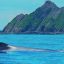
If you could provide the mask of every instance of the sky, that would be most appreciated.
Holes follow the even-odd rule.
[[[0,30],[3,30],[4,27],[16,16],[22,13],[24,14],[28,14],[32,12],[36,9],[42,5],[43,5],[46,0],[0,0]],[[63,7],[64,5],[64,0],[50,0],[52,1],[59,7]]]

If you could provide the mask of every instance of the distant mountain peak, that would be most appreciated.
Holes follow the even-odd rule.
[[[43,6],[52,7],[57,7],[57,5],[53,2],[49,0],[47,0],[44,4]]]
[[[44,3],[47,4],[54,4],[52,1],[48,0]]]

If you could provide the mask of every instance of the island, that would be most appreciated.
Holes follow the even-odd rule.
[[[52,1],[47,0],[43,5],[39,7],[35,10],[32,12],[28,14],[24,14],[22,13],[18,15],[14,18],[10,21],[12,22],[10,22],[6,25],[1,33],[4,34],[64,34],[64,7],[59,7]]]

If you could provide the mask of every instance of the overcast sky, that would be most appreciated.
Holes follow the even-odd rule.
[[[0,30],[2,30],[7,24],[9,22],[17,15],[21,13],[27,14],[25,13],[30,13],[40,6],[43,5],[46,0],[0,0]],[[51,0],[57,4],[57,6],[62,7],[64,6],[64,0]]]

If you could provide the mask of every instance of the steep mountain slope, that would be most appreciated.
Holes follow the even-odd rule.
[[[15,27],[16,24],[22,20],[25,16],[24,14],[21,14],[17,16],[9,23],[8,24],[4,29],[3,32],[8,33],[13,33],[13,29],[17,29]]]
[[[37,34],[44,33],[53,33],[54,34],[55,33],[64,32],[64,8],[60,8],[56,6],[53,2],[49,1],[46,1],[44,5],[38,8],[33,12],[28,15],[22,15],[24,14],[19,15],[12,20],[4,29],[3,32],[6,33],[39,33]]]

